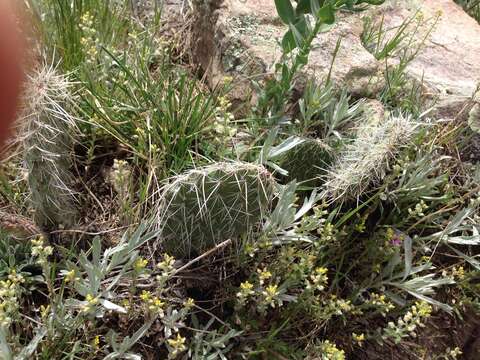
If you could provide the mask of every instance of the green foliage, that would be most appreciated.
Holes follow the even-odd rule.
[[[41,236],[27,243],[16,240],[15,216],[0,216],[0,357],[7,359],[138,359],[152,355],[164,359],[341,359],[362,357],[372,344],[380,344],[378,356],[421,347],[425,336],[445,337],[429,324],[439,311],[473,317],[480,310],[478,279],[479,262],[478,171],[459,159],[468,157],[471,145],[464,135],[476,128],[476,107],[471,111],[469,124],[424,119],[419,85],[411,86],[404,71],[426,41],[436,19],[410,18],[397,28],[387,30],[382,19],[367,20],[363,40],[366,47],[387,64],[394,56],[400,62],[385,68],[386,86],[378,101],[355,100],[345,91],[337,91],[329,76],[320,84],[308,83],[299,101],[287,109],[296,75],[307,63],[314,37],[334,24],[336,11],[355,11],[382,1],[275,1],[280,19],[289,28],[282,41],[283,55],[270,82],[262,86],[259,104],[243,120],[234,119],[224,89],[208,89],[179,61],[156,7],[149,21],[131,13],[131,1],[67,0],[29,1],[43,35],[43,50],[58,69],[37,73],[26,102],[26,127],[19,133],[27,151],[15,152],[2,168],[2,212],[40,217],[42,209],[49,214],[49,227],[69,226],[61,216],[79,221],[75,229],[62,230],[62,238],[71,242],[70,250]],[[83,197],[92,197],[92,208],[76,209],[75,194],[69,187],[74,169]],[[431,355],[457,354],[460,350],[439,341]],[[29,170],[29,188],[13,164],[25,163]]]
[[[166,251],[178,257],[191,257],[200,254],[229,239],[236,241],[251,233],[267,211],[273,197],[275,189],[275,182],[271,174],[261,166],[247,163],[233,162],[231,163],[214,163],[203,168],[191,170],[172,179],[163,190],[156,220],[162,229],[163,246]]]
[[[285,104],[295,84],[295,75],[307,64],[313,41],[320,32],[328,30],[335,21],[335,13],[342,9],[357,10],[362,8],[361,4],[381,4],[384,0],[329,0],[321,1],[317,0],[299,1],[294,9],[291,0],[276,0],[275,2],[280,18],[289,28],[282,40],[283,60],[275,65],[275,75],[273,79],[268,80],[259,102],[259,107],[262,112],[273,117],[282,116],[285,109]],[[307,14],[313,16],[313,21],[311,21]]]
[[[379,21],[373,21],[369,16],[364,19],[364,30],[361,39],[366,49],[372,53],[377,59],[385,61],[385,74],[386,86],[379,96],[379,100],[393,108],[399,108],[418,117],[425,109],[425,100],[422,96],[423,81],[412,81],[406,74],[406,70],[409,65],[423,49],[428,39],[440,18],[439,14],[431,18],[426,19],[421,11],[417,11],[398,26],[386,29],[383,16]],[[391,65],[391,58],[397,59],[396,65]]]

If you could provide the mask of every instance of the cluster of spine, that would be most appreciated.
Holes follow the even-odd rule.
[[[332,152],[326,144],[317,139],[307,138],[301,143],[286,153],[284,157],[280,163],[280,167],[288,172],[287,179],[289,181],[295,180],[305,186],[317,187],[321,185],[324,177],[329,166],[333,159]]]
[[[376,182],[382,179],[389,168],[389,164],[402,147],[411,139],[418,125],[410,117],[400,115],[391,116],[383,121],[375,124],[368,122],[357,129],[357,138],[347,147],[343,153],[329,170],[325,178],[323,197],[330,200],[358,198]]]
[[[35,222],[43,231],[48,232],[59,229],[72,227],[77,220],[77,213],[75,193],[72,189],[74,178],[71,171],[72,165],[72,152],[76,129],[76,119],[68,112],[71,108],[74,100],[71,92],[71,84],[65,76],[58,75],[54,68],[46,66],[33,74],[29,79],[24,98],[23,138],[25,167],[28,173],[28,183],[30,190],[30,200],[35,212]]]
[[[221,162],[209,165],[205,167],[191,170],[174,178],[164,187],[157,215],[157,223],[160,227],[163,246],[165,251],[179,258],[190,258],[198,255],[229,239],[235,241],[252,232],[262,219],[273,199],[276,187],[275,181],[270,173],[262,166],[241,162]]]

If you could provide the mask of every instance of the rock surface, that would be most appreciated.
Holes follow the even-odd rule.
[[[329,72],[334,51],[338,38],[343,38],[332,71],[332,78],[336,85],[345,89],[355,96],[374,98],[386,84],[382,74],[385,68],[385,63],[376,59],[362,44],[361,35],[364,30],[363,16],[371,15],[376,19],[384,15],[386,27],[397,26],[420,9],[424,17],[441,16],[421,52],[406,70],[408,77],[424,82],[424,92],[431,98],[438,98],[437,107],[441,116],[453,117],[473,93],[480,79],[480,25],[451,0],[399,1],[392,0],[365,13],[353,14],[343,13],[338,15],[338,20],[330,31],[319,35],[315,41],[308,64],[299,79],[312,77],[321,82]],[[205,72],[211,84],[216,85],[226,75],[233,75],[245,81],[237,81],[237,97],[241,99],[249,85],[249,79],[260,78],[273,71],[272,65],[280,58],[281,52],[278,42],[287,29],[278,18],[273,0],[214,0],[209,2],[197,2],[195,10],[196,18],[193,33],[196,42],[193,48],[194,57]],[[417,35],[419,42],[425,31],[420,30]]]
[[[440,113],[447,116],[455,116],[468,99],[472,97],[480,81],[480,25],[452,0],[433,0],[409,1],[390,3],[374,12],[373,16],[384,16],[386,27],[399,26],[405,19],[415,14],[418,8],[422,13],[423,18],[433,18],[439,15],[439,20],[427,40],[423,49],[407,68],[407,72],[410,77],[420,81],[423,80],[427,90],[433,95],[439,98],[437,108],[441,110]],[[417,36],[418,41],[422,35],[421,31]]]
[[[278,43],[288,29],[278,18],[273,0],[226,0],[217,4],[215,15],[208,15],[208,10],[197,8],[196,34],[197,44],[194,50],[195,55],[213,83],[218,82],[225,73],[254,77],[258,77],[272,71],[272,65],[281,57],[281,50]],[[363,28],[363,22],[360,16],[354,16],[350,14],[339,14],[340,19],[328,33],[320,34],[314,42],[309,63],[304,70],[304,76],[313,77],[320,81],[326,77],[329,72],[338,37],[343,37],[331,74],[333,81],[340,86],[345,86],[350,93],[368,97],[376,94],[380,89],[378,82],[381,77],[381,64],[363,47],[360,38]]]

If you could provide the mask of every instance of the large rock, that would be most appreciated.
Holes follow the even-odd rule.
[[[196,40],[194,52],[196,58],[206,72],[212,84],[216,84],[227,74],[239,75],[245,78],[258,78],[273,71],[272,66],[281,57],[281,49],[278,43],[288,29],[278,18],[273,0],[226,0],[213,2],[215,4],[209,6],[202,2],[195,11],[197,16],[194,36]],[[349,14],[339,14],[340,19],[328,33],[321,34],[315,39],[308,66],[304,69],[302,78],[312,77],[320,81],[325,79],[330,69],[338,37],[343,37],[331,74],[332,80],[338,85],[346,88],[350,93],[360,96],[370,97],[378,93],[382,86],[381,65],[363,46],[359,38],[363,28],[361,16]],[[215,10],[212,14],[212,6]]]
[[[408,66],[407,73],[410,77],[419,81],[423,81],[427,91],[439,100],[436,107],[441,115],[448,117],[454,117],[467,101],[471,98],[480,82],[480,25],[452,0],[427,0],[419,1],[407,0],[387,3],[372,14],[378,17],[383,15],[386,28],[400,25],[404,20],[414,15],[418,9],[424,19],[439,17],[438,21],[426,42],[424,48]],[[417,33],[417,40],[420,41],[426,29]]]
[[[440,116],[453,117],[472,94],[480,79],[480,25],[451,0],[397,1],[392,0],[366,13],[339,13],[337,22],[330,31],[319,35],[315,41],[308,64],[299,77],[299,84],[312,77],[321,82],[328,74],[337,40],[342,37],[341,45],[333,66],[332,79],[337,86],[347,89],[353,96],[374,98],[385,85],[383,73],[385,66],[384,61],[379,61],[362,45],[361,36],[364,29],[363,16],[384,17],[385,27],[397,26],[416,12],[419,7],[425,18],[441,15],[424,48],[406,70],[408,77],[423,82],[423,92],[431,98],[439,98],[437,112]],[[273,64],[281,57],[281,49],[278,43],[287,29],[278,18],[273,0],[216,0],[204,1],[196,0],[194,34],[195,44],[193,50],[194,58],[204,70],[211,85],[216,86],[227,74],[236,76],[234,95],[237,99],[245,99],[252,78],[260,79],[273,71]],[[426,31],[423,27],[416,35],[419,41]]]

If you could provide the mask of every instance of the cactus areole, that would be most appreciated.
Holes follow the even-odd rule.
[[[0,1],[0,147],[8,136],[11,125],[14,120],[16,115],[23,76],[22,67],[22,49],[19,32],[17,28],[12,14],[9,9],[8,2]]]

